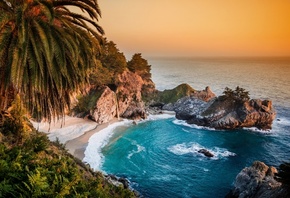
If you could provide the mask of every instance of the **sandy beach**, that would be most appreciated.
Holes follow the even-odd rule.
[[[43,122],[39,123],[31,121],[36,129],[47,134],[48,138],[52,141],[58,140],[61,143],[65,144],[65,147],[68,151],[71,154],[82,161],[85,160],[91,161],[91,158],[96,158],[96,154],[98,150],[91,151],[93,150],[89,149],[88,154],[90,156],[85,156],[85,152],[89,144],[90,138],[95,134],[106,129],[110,130],[110,126],[114,128],[118,125],[118,123],[124,121],[121,119],[115,118],[108,123],[98,124],[96,122],[86,119],[68,116],[65,117],[65,121],[63,124],[62,120],[58,120],[49,124],[47,122]],[[161,114],[155,115],[148,115],[147,120],[153,120],[157,119],[168,118],[173,116],[176,114],[173,112],[165,111]],[[103,134],[100,134],[102,137],[94,137],[93,141],[93,145],[94,149],[98,149],[96,144],[102,144],[103,139]],[[84,159],[86,157],[89,159]]]
[[[69,153],[70,153],[82,161],[85,156],[84,153],[89,141],[90,137],[96,133],[106,128],[110,125],[112,124],[121,121],[116,118],[114,118],[114,119],[107,123],[97,125],[96,128],[86,132],[82,135],[74,139],[70,140],[65,143],[65,147],[68,149]]]
[[[107,123],[101,124],[97,124],[96,122],[86,119],[68,116],[65,117],[65,121],[63,124],[62,120],[58,120],[50,124],[46,122],[39,123],[31,121],[33,125],[37,130],[42,132],[47,133],[47,135],[51,141],[55,141],[57,139],[62,143],[63,143],[70,153],[81,160],[85,157],[84,153],[89,141],[90,137],[96,133],[106,128],[110,125],[114,123],[121,121],[116,118]]]

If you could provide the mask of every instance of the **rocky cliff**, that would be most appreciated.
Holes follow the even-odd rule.
[[[118,75],[117,86],[117,92],[116,90],[118,101],[119,113],[121,117],[133,119],[142,119],[146,118],[145,107],[145,105],[142,99],[142,93],[141,95],[142,88],[145,83],[141,77],[135,73],[126,70],[122,74]]]
[[[244,168],[237,176],[234,184],[234,188],[231,191],[225,198],[270,198],[287,197],[287,193],[280,182],[276,181],[274,177],[278,170],[274,167],[270,167],[262,162],[255,161],[252,166]]]
[[[104,123],[108,122],[118,115],[117,97],[116,96],[115,92],[112,91],[109,87],[105,87],[103,90],[101,95],[99,99],[97,100],[94,108],[90,110],[90,118],[98,123]]]
[[[110,121],[115,117],[120,117],[132,119],[146,119],[145,105],[142,99],[142,94],[149,94],[155,90],[155,86],[153,82],[148,79],[144,79],[136,73],[125,70],[125,71],[117,75],[113,86],[108,86],[100,87],[97,89],[93,88],[87,91],[89,94],[82,96],[79,100],[78,104],[74,109],[74,113],[80,117],[84,117],[86,116],[98,123],[105,123]]]
[[[222,96],[216,98],[214,94],[211,94],[210,88],[206,88],[203,92],[196,92],[190,96],[185,97],[180,99],[176,102],[172,104],[168,104],[163,106],[163,110],[172,110],[176,112],[176,118],[179,119],[186,120],[190,124],[195,124],[200,126],[204,126],[219,129],[233,129],[245,127],[256,127],[259,129],[266,130],[271,129],[272,123],[275,118],[276,113],[270,100],[263,100],[255,99],[243,101],[239,101],[226,98]]]

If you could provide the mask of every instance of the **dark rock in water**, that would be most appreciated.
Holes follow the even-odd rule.
[[[129,184],[130,183],[126,178],[122,177],[118,177],[114,175],[110,174],[106,176],[107,181],[112,184],[116,186],[122,186],[126,189],[128,189],[130,187]]]
[[[214,157],[214,155],[209,151],[205,149],[201,149],[197,152],[200,153],[204,154],[206,157],[212,158],[210,157]]]
[[[129,187],[129,181],[125,178],[121,177],[117,180],[122,183],[125,189],[128,189]]]
[[[277,173],[277,169],[273,167],[269,167],[262,162],[255,161],[252,166],[244,168],[237,176],[234,184],[234,188],[225,196],[228,198],[244,198],[248,197],[255,198],[270,198],[287,197],[286,195],[287,193],[280,182],[276,181],[274,177],[275,173]]]

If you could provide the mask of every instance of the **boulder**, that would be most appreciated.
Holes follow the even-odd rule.
[[[197,152],[200,153],[204,154],[206,157],[212,158],[210,157],[214,157],[214,154],[213,154],[209,151],[205,149],[201,149]]]
[[[105,87],[100,97],[97,101],[94,109],[90,110],[90,118],[100,124],[108,122],[117,116],[117,104],[116,95],[109,87]]]
[[[284,197],[286,191],[282,187],[281,183],[275,180],[274,175],[277,171],[277,169],[273,167],[268,166],[262,162],[256,161],[249,167],[244,168],[237,176],[234,184],[234,188],[227,194],[226,198],[244,198],[248,197],[255,198],[269,198]]]

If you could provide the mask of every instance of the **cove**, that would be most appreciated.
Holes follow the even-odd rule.
[[[277,166],[279,163],[279,159],[284,159],[287,155],[285,148],[288,146],[283,147],[284,137],[271,132],[263,132],[247,130],[223,131],[218,131],[185,124],[185,122],[172,118],[142,122],[136,125],[117,127],[105,146],[101,148],[101,152],[104,157],[100,169],[107,173],[128,178],[131,182],[131,186],[138,191],[145,197],[223,197],[228,193],[232,186],[234,179],[241,169],[249,165],[254,161],[259,160]],[[207,149],[215,155],[210,159],[197,151],[201,149]],[[279,123],[274,123],[276,127],[279,127]]]

